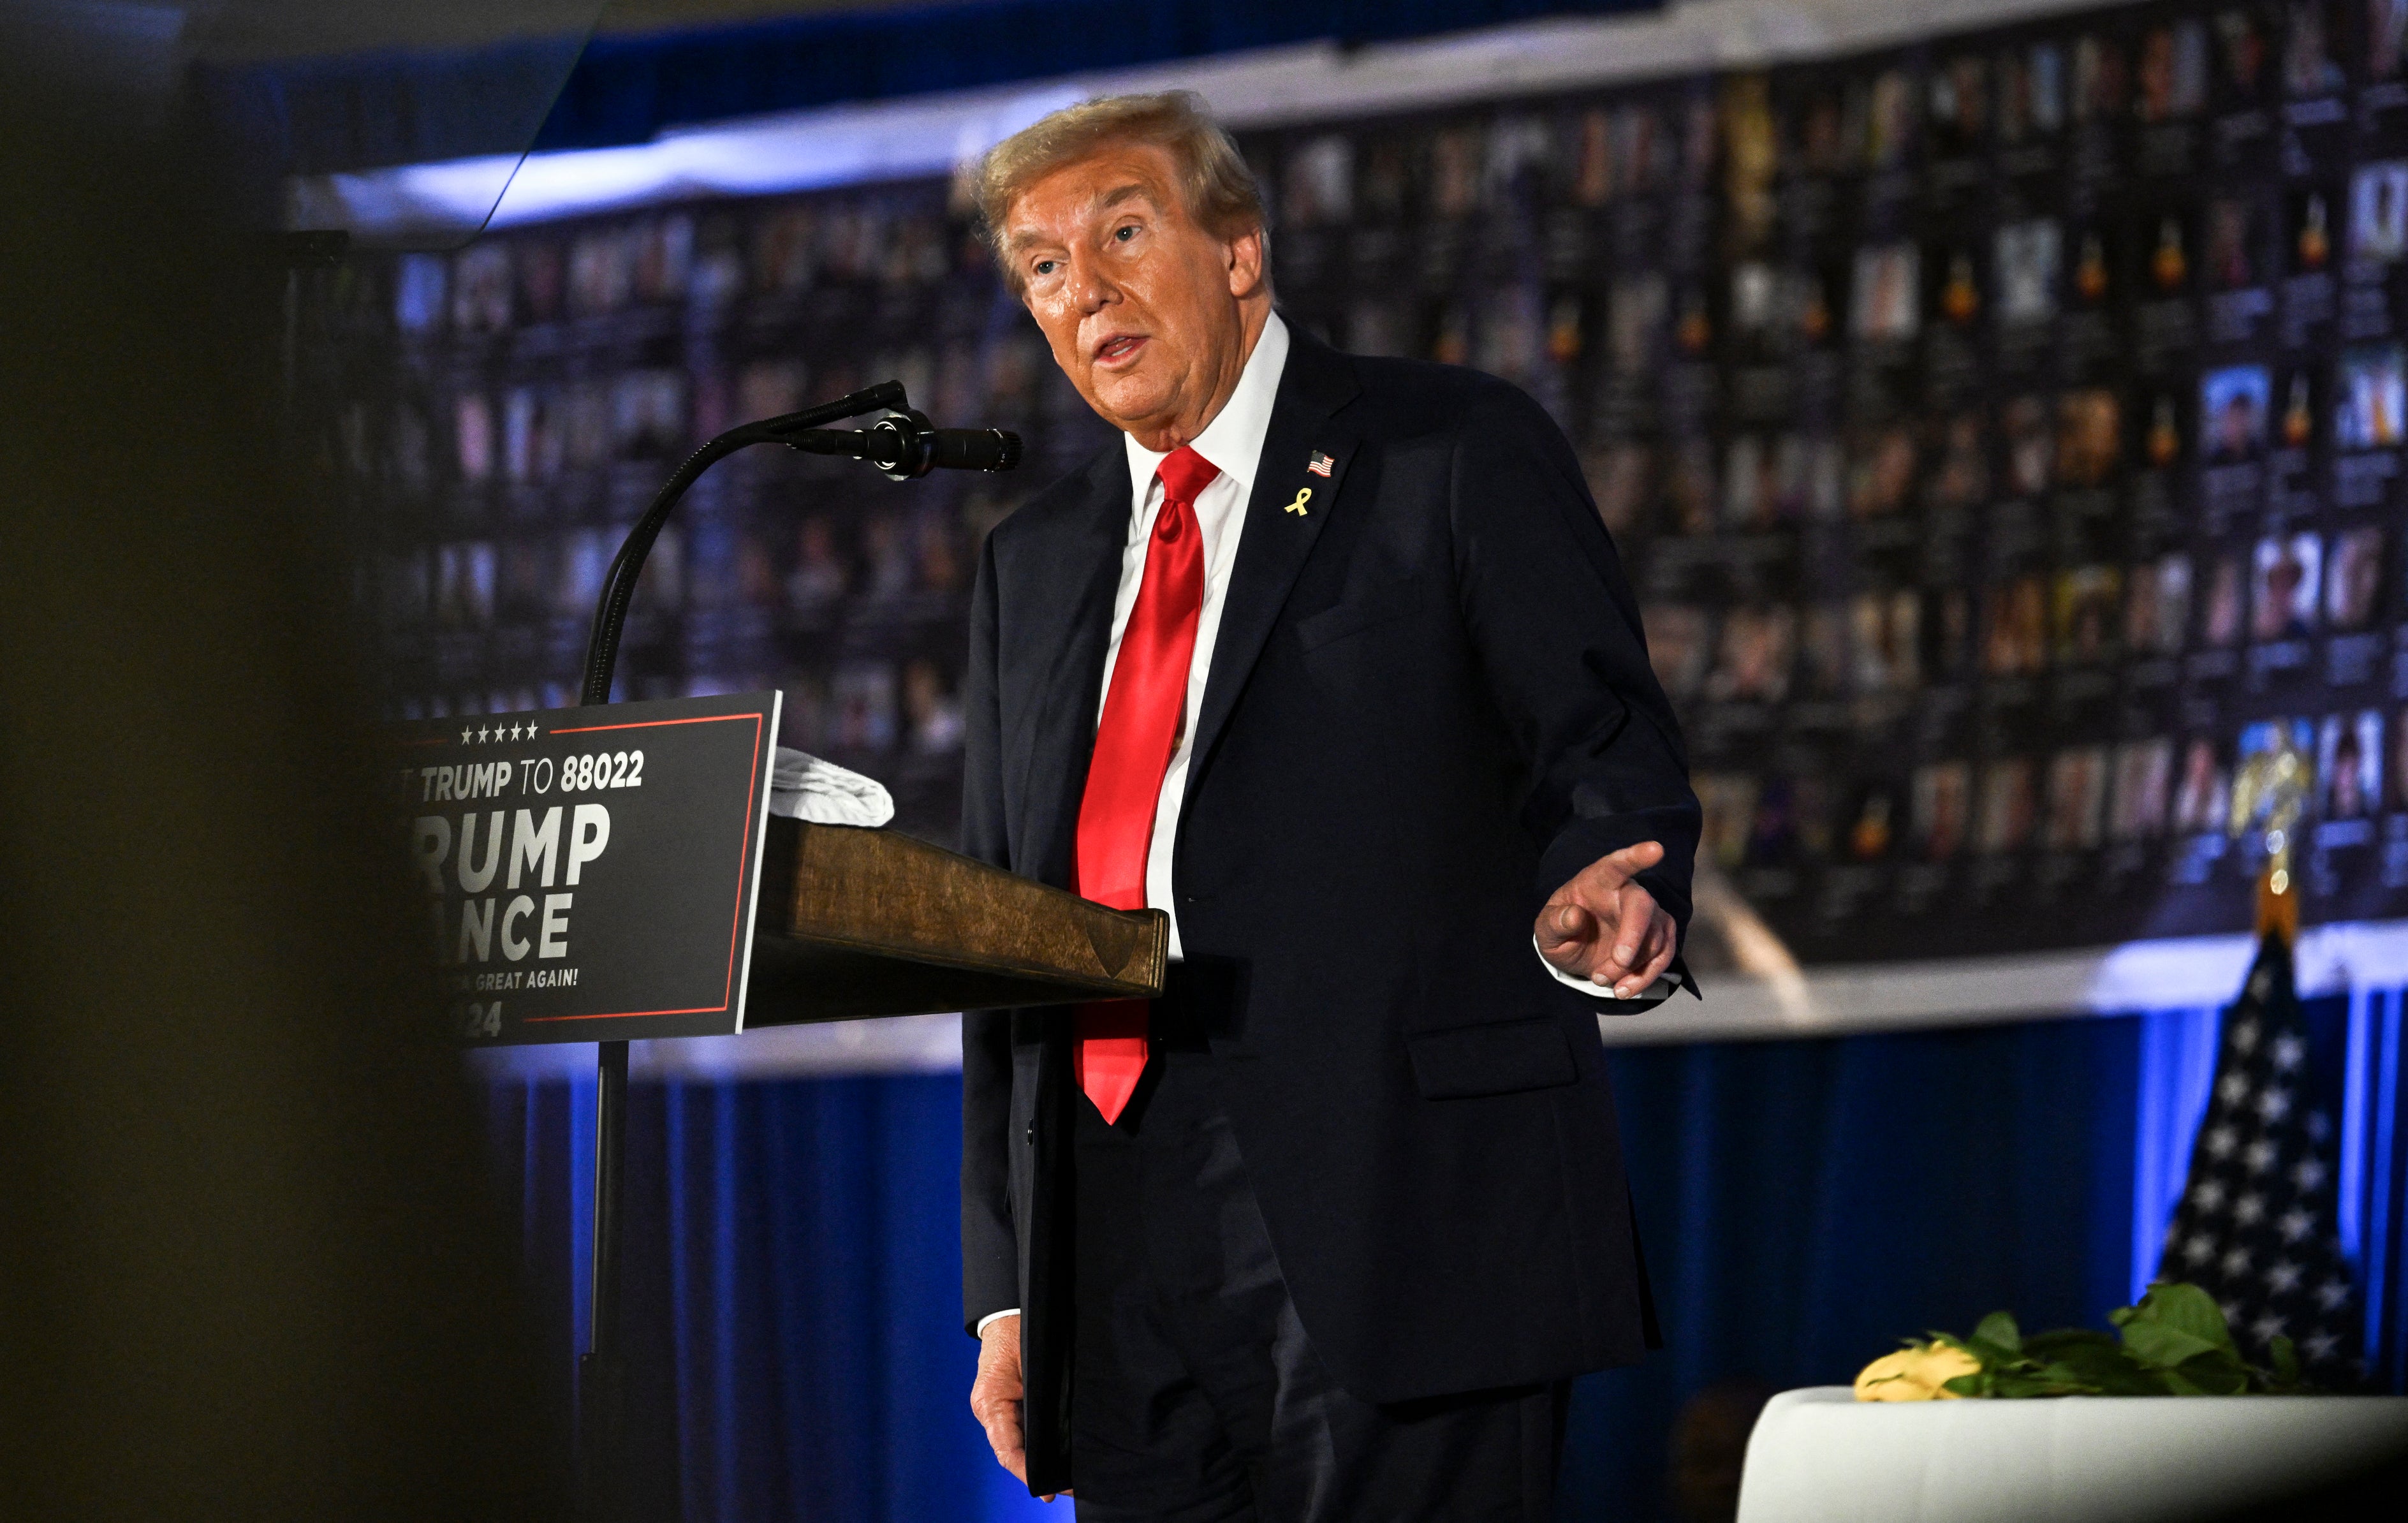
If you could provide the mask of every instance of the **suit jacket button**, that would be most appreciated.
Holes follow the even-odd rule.
[[[1032,1146],[1036,1140],[1036,1129],[1033,1117],[1027,1124],[1026,1132],[1026,1141]]]

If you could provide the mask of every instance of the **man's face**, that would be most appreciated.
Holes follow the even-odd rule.
[[[1196,223],[1182,205],[1170,155],[1153,146],[1111,147],[1053,172],[1022,194],[1006,217],[1005,253],[1059,366],[1091,407],[1150,448],[1168,449],[1193,439],[1234,387],[1246,357],[1247,325],[1244,301],[1262,290],[1261,237],[1255,232],[1226,243]]]

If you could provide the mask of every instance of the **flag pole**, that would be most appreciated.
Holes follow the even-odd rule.
[[[2299,896],[2286,864],[2279,865],[2272,858],[2258,879],[2256,930],[2261,941],[2271,937],[2279,939],[2287,946],[2296,944],[2299,927]]]
[[[2313,784],[2313,763],[2285,728],[2271,748],[2246,759],[2235,778],[2231,797],[2229,833],[2240,840],[2255,835],[2266,856],[2256,884],[2256,929],[2261,942],[2277,937],[2287,949],[2297,942],[2300,897],[2292,865],[2293,838],[2303,815]]]

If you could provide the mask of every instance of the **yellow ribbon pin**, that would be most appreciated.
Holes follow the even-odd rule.
[[[1306,503],[1312,497],[1312,490],[1308,487],[1300,489],[1295,500],[1284,507],[1283,510],[1303,516],[1307,514]]]

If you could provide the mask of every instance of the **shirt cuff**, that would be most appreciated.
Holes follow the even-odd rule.
[[[1598,985],[1584,978],[1566,973],[1544,956],[1534,934],[1532,943],[1534,953],[1549,974],[1558,982],[1592,999],[1612,1002],[1621,1008],[1607,1013],[1632,1013],[1663,1001],[1681,987],[1680,974],[1669,969],[1647,988],[1627,999],[1618,995],[1609,985]]]
[[[986,1315],[978,1320],[974,1330],[976,1335],[982,1337],[987,1327],[992,1323],[1004,1317],[1020,1315],[1020,1308],[1012,1308]]]

